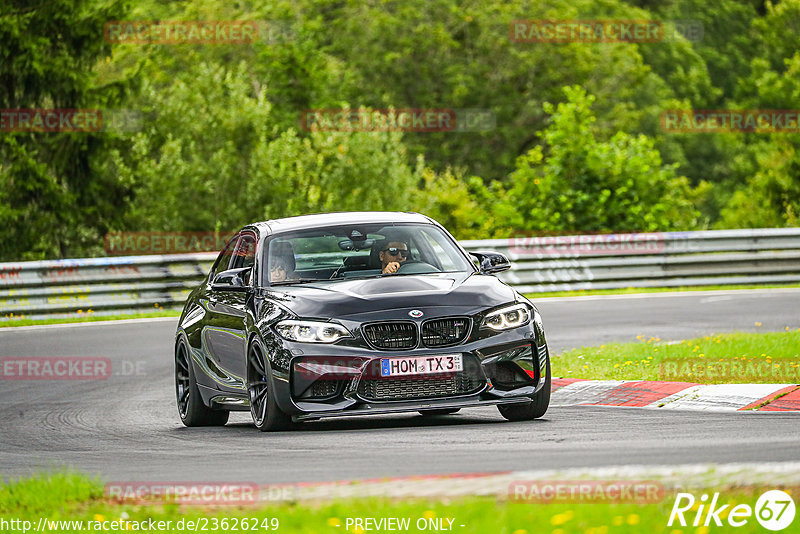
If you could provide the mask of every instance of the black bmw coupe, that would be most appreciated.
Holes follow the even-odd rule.
[[[202,284],[190,293],[180,319],[175,342],[175,380],[179,415],[186,426],[225,425],[230,411],[250,411],[256,427],[263,431],[287,428],[294,422],[326,418],[415,411],[427,415],[444,415],[475,406],[495,405],[507,420],[527,420],[541,417],[549,406],[551,379],[549,355],[540,315],[529,300],[492,275],[511,267],[505,255],[491,252],[466,252],[442,226],[426,216],[414,213],[360,212],[301,216],[256,223],[244,227],[225,245]]]

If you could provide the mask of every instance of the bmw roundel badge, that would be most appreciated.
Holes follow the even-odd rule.
[[[422,311],[414,309],[414,310],[409,311],[409,316],[416,318],[422,317],[424,315]]]

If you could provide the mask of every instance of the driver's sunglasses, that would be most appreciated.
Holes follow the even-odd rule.
[[[411,252],[405,249],[399,249],[394,247],[390,247],[392,248],[383,249],[384,252],[388,252],[389,255],[394,256],[402,255],[403,258],[408,258]]]

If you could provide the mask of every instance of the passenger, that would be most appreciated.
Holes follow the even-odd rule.
[[[270,274],[269,279],[271,283],[276,282],[282,282],[290,278],[294,275],[294,271],[296,264],[292,247],[290,243],[286,242],[273,243],[270,249]]]
[[[286,280],[289,276],[288,262],[282,258],[275,258],[272,263],[270,271],[270,282],[281,282]]]

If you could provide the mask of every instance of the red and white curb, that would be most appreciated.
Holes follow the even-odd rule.
[[[579,405],[614,406],[694,410],[735,411],[751,410],[764,411],[800,411],[800,385],[790,384],[703,384],[684,382],[635,381],[592,380],[561,378],[554,378],[552,383],[551,406],[570,406]]]
[[[332,482],[267,485],[259,487],[258,504],[268,501],[317,501],[341,498],[381,497],[386,498],[447,498],[473,496],[490,496],[502,500],[512,498],[514,485],[529,483],[566,481],[573,483],[584,481],[597,481],[621,483],[636,481],[652,481],[663,487],[665,493],[677,490],[712,488],[716,491],[732,488],[753,486],[790,487],[800,486],[800,462],[777,462],[771,463],[696,464],[674,466],[613,466],[598,468],[580,468],[497,472],[487,473],[432,475]]]

